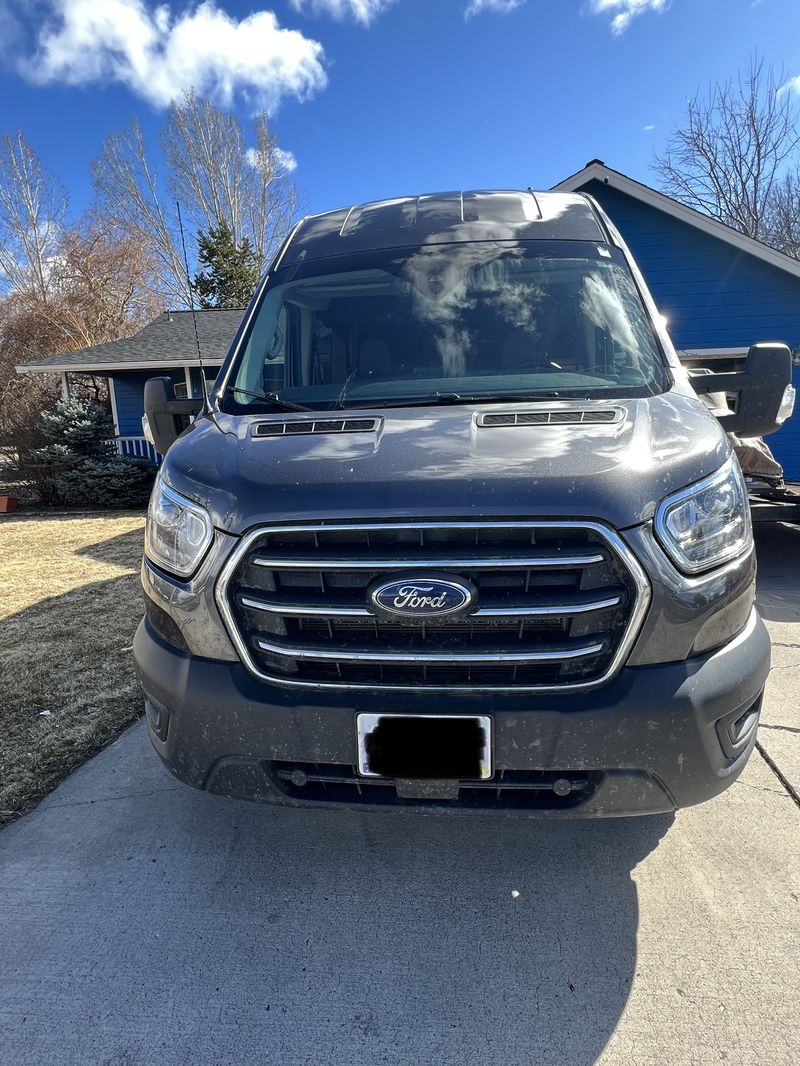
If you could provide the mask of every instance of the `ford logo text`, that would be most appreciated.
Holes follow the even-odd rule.
[[[470,583],[455,578],[419,577],[414,576],[379,582],[371,587],[369,596],[373,606],[383,613],[422,618],[443,616],[465,611],[475,603],[477,591]]]

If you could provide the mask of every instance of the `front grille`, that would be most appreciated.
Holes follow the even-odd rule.
[[[331,764],[288,762],[267,762],[263,767],[276,786],[286,795],[305,802],[340,803],[359,805],[468,808],[495,810],[558,810],[581,806],[594,793],[603,776],[601,771],[521,771],[499,770],[493,780],[461,782],[456,799],[405,799],[398,795],[395,781],[391,779],[360,777],[355,766]]]
[[[218,603],[243,660],[253,674],[266,680],[323,687],[540,690],[595,685],[607,680],[623,661],[638,630],[649,599],[649,587],[640,566],[619,537],[599,524],[587,522],[425,522],[414,523],[326,524],[262,529],[245,537],[224,570],[217,589]],[[465,616],[433,618],[383,617],[372,608],[367,589],[377,580],[411,573],[447,575],[469,580],[478,590],[478,600]]]

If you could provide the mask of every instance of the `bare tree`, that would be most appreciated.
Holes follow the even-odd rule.
[[[58,380],[52,375],[16,375],[15,368],[18,364],[127,336],[139,329],[163,307],[163,301],[153,296],[153,279],[160,265],[150,252],[146,235],[137,232],[117,233],[99,216],[86,218],[76,225],[68,225],[66,193],[21,134],[0,134],[0,446],[24,450],[36,435],[41,412],[52,406],[58,394]],[[78,392],[99,402],[108,395],[105,378],[82,378],[76,383]]]
[[[800,259],[800,167],[796,167],[784,175],[774,188],[769,202],[767,216],[767,241],[773,246],[791,256]]]
[[[706,95],[697,94],[688,104],[685,125],[672,131],[664,155],[656,157],[655,165],[663,180],[664,191],[690,206],[715,218],[754,238],[770,240],[771,203],[787,163],[800,144],[796,112],[791,95],[782,89],[786,78],[755,55],[744,72],[725,82],[712,85]]]
[[[171,105],[162,133],[159,154],[149,150],[138,122],[108,138],[92,170],[102,209],[124,231],[145,236],[159,262],[161,290],[168,299],[187,303],[189,291],[177,227],[175,201],[181,201],[191,228],[206,232],[223,224],[230,228],[237,243],[248,237],[262,269],[287,232],[297,212],[297,193],[264,114],[255,117],[249,139],[236,116],[219,110],[211,102],[190,92]]]
[[[58,390],[53,375],[16,375],[15,366],[36,359],[118,339],[133,334],[160,311],[164,303],[152,294],[153,260],[141,237],[131,236],[121,239],[99,227],[95,220],[63,232],[53,246],[47,273],[47,287],[43,295],[31,288],[17,289],[0,300],[0,444],[19,448],[40,411],[52,405]],[[105,379],[82,377],[75,382],[78,393],[100,403],[107,395]]]
[[[53,261],[57,243],[64,229],[67,207],[67,196],[60,184],[46,170],[37,154],[21,133],[0,135],[0,291],[24,292],[45,300],[50,287]]]
[[[64,350],[94,345],[126,337],[139,330],[164,309],[163,299],[153,294],[153,279],[157,271],[157,264],[147,244],[139,234],[123,235],[108,230],[96,219],[89,219],[65,233],[59,245],[58,263],[54,280],[59,299],[53,302],[56,312],[55,319],[63,335]]]
[[[105,140],[100,157],[93,165],[93,176],[100,203],[100,210],[119,231],[146,241],[158,263],[158,286],[168,301],[185,302],[189,295],[180,252],[180,245],[176,229],[174,208],[156,163],[147,149],[139,121],[135,120],[122,131],[113,133]]]
[[[171,191],[174,197],[182,199],[196,227],[204,232],[225,222],[237,242],[248,237],[261,266],[269,258],[285,235],[297,211],[297,193],[282,162],[282,156],[264,114],[257,115],[253,121],[253,145],[248,147],[243,127],[232,114],[219,111],[206,99],[188,93],[179,104],[172,104],[161,144],[168,167]]]

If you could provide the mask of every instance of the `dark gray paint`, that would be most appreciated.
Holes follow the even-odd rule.
[[[640,634],[628,661],[633,666],[684,660],[725,644],[744,628],[754,603],[756,566],[755,551],[750,552],[707,574],[691,577],[681,574],[669,560],[654,536],[651,523],[626,531],[625,538],[649,575],[652,592],[651,603]]]
[[[675,390],[655,398],[612,402],[625,411],[622,421],[609,425],[548,425],[478,428],[474,409],[467,406],[384,410],[382,427],[376,434],[296,435],[253,440],[249,433],[253,424],[286,415],[241,417],[219,414],[214,422],[204,417],[169,450],[163,470],[176,490],[209,506],[216,527],[237,535],[262,522],[380,517],[499,517],[506,516],[595,518],[621,529],[650,519],[660,499],[716,470],[729,455],[729,445],[715,420],[694,397]],[[507,405],[482,405],[481,410],[510,410]]]
[[[288,266],[301,261],[368,250],[480,240],[571,240],[606,241],[606,236],[588,200],[579,194],[502,191],[455,191],[387,200],[354,206],[310,217],[301,223],[279,262],[281,266]]]

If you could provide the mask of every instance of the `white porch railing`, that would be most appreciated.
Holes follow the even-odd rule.
[[[125,436],[116,438],[115,443],[119,455],[149,460],[156,465],[160,465],[162,457],[144,436]]]

